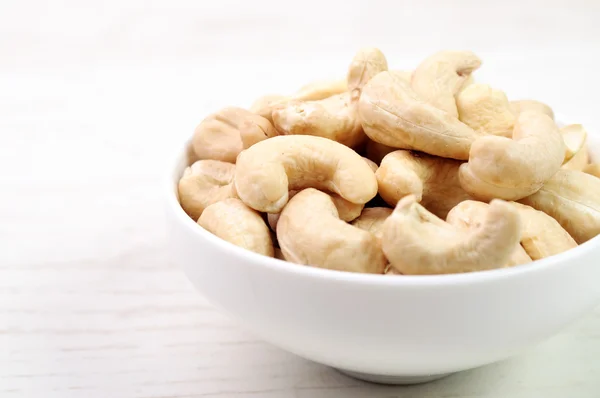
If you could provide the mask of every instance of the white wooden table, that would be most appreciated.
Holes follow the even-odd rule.
[[[476,50],[486,62],[477,79],[492,83],[514,97],[533,95],[552,104],[556,110],[590,127],[600,125],[598,108],[600,49],[594,41],[600,34],[594,20],[598,15],[598,3],[588,1],[551,2],[555,7],[520,1],[516,17],[507,2],[492,7],[461,0],[445,7],[429,0],[411,8],[358,1],[348,2],[346,16],[339,16],[340,3],[320,4],[323,14],[312,17],[317,1],[295,4],[293,18],[282,7],[268,2],[203,4],[190,1],[151,3],[111,1],[96,4],[76,2],[50,6],[41,1],[1,3],[0,17],[0,397],[97,397],[350,398],[354,397],[591,398],[600,397],[600,309],[587,315],[557,336],[513,359],[421,386],[387,387],[364,384],[268,345],[217,312],[198,294],[171,260],[165,243],[160,184],[171,149],[176,148],[205,114],[224,105],[245,105],[262,93],[290,91],[314,77],[340,76],[355,48],[366,43],[380,46],[398,67],[412,67],[419,58],[439,48],[461,47]],[[503,23],[510,19],[515,25],[510,29]]]

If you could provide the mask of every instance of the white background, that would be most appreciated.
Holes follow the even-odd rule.
[[[249,105],[254,98],[267,93],[287,93],[314,78],[341,77],[355,50],[364,45],[381,47],[393,68],[411,68],[425,56],[440,49],[471,49],[485,61],[476,78],[506,91],[510,98],[530,97],[549,102],[557,112],[592,129],[599,125],[600,2],[592,0],[550,1],[319,1],[288,2],[280,1],[2,1],[0,10],[0,397],[312,397],[495,397],[530,398],[597,397],[600,392],[600,312],[592,313],[554,338],[518,358],[426,385],[402,389],[367,386],[267,345],[212,309],[192,287],[169,257],[165,244],[159,182],[172,152],[206,114],[225,105]]]

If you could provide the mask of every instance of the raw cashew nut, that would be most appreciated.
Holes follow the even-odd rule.
[[[380,164],[383,158],[388,154],[392,152],[397,150],[396,148],[390,147],[369,139],[366,145],[366,152],[367,158],[377,164]]]
[[[585,166],[585,169],[584,167],[583,172],[596,177],[600,178],[600,164],[596,163],[592,163]]]
[[[551,256],[565,251],[577,246],[575,240],[562,228],[558,222],[548,215],[531,207],[514,202],[509,202],[519,213],[522,225],[521,232],[521,239],[519,247],[521,253],[527,255],[526,261],[516,258],[517,252],[513,256],[511,265],[516,265]],[[461,225],[471,226],[483,222],[485,211],[489,206],[487,203],[473,201],[465,201],[456,206],[448,215],[447,222],[456,225]]]
[[[560,167],[563,161],[565,153],[565,145],[556,125],[547,115],[539,112],[532,111],[520,113],[513,132],[513,139],[497,136],[484,136],[475,141],[471,148],[468,162],[460,166],[459,176],[462,187],[477,199],[488,201],[494,198],[509,200],[517,200],[535,193]]]
[[[526,111],[536,111],[541,112],[549,116],[554,121],[554,113],[551,107],[546,104],[539,101],[533,100],[517,100],[515,101],[510,101],[510,107],[517,118],[519,114]]]
[[[180,204],[186,213],[196,222],[204,210],[211,204],[230,198],[236,197],[233,188],[233,180],[235,169],[235,164],[214,160],[199,160],[184,170],[183,174],[178,183],[178,192]]]
[[[388,63],[383,53],[378,48],[363,48],[358,51],[351,63],[347,75],[347,83],[348,89],[352,94],[355,99],[360,96],[360,92],[366,83],[379,73],[388,70]]]
[[[458,117],[458,113],[455,101],[455,96],[462,88],[471,74],[480,67],[481,61],[475,54],[469,51],[440,51],[425,59],[415,70],[412,76],[412,88],[418,96],[435,107],[447,112],[450,116]]]
[[[438,156],[464,160],[468,159],[469,150],[473,141],[480,135],[472,129],[447,112],[437,108],[421,98],[413,91],[408,83],[388,72],[381,72],[369,81],[363,89],[358,106],[358,112],[364,131],[370,139],[385,145],[396,148],[417,150]]]
[[[350,147],[355,147],[367,140],[357,116],[357,103],[362,87],[376,74],[387,69],[387,62],[380,50],[370,48],[361,50],[355,56],[349,68],[347,79],[349,91],[342,94],[336,95],[317,101],[309,101],[293,100],[277,106],[272,110],[272,117],[275,127],[282,135],[313,135],[328,138]]]
[[[377,183],[375,175],[367,163],[353,150],[339,143],[322,137],[297,135],[293,136],[279,136],[262,141],[243,151],[238,157],[235,175],[235,189],[240,199],[249,206],[261,212],[279,213],[287,203],[289,190],[299,190],[309,187],[336,193],[346,200],[356,204],[364,204],[377,195]]]
[[[560,169],[556,174],[545,183],[542,188],[532,195],[520,200],[520,203],[528,205],[549,215],[558,221],[561,225],[575,240],[579,245],[593,238],[600,233],[600,179],[580,171]]]
[[[338,212],[339,218],[344,221],[349,222],[360,216],[365,204],[356,204],[348,201],[336,194],[332,193],[328,193],[332,200]],[[267,216],[268,224],[273,231],[276,231],[279,218],[280,218],[281,213],[268,213]],[[289,193],[289,200],[300,191],[292,190]]]
[[[522,223],[522,227],[521,244],[529,256],[534,260],[552,256],[568,250],[577,246],[576,242],[562,226],[553,218],[541,211],[536,210],[529,206],[514,202],[510,202],[519,212]]]
[[[303,190],[294,196],[283,210],[277,226],[277,237],[284,256],[290,262],[335,270],[355,272],[382,274],[386,263],[385,259],[378,241],[370,232],[359,229],[339,219],[336,208],[328,194],[312,188]]]
[[[517,211],[509,204],[500,200],[493,200],[480,227],[467,230],[449,224],[435,216],[418,203],[414,195],[408,195],[400,201],[389,218],[385,222],[383,228],[382,248],[391,265],[403,274],[437,274],[458,273],[485,270],[502,267],[509,262],[520,239],[520,220]]]
[[[250,111],[263,117],[272,122],[272,111],[277,107],[284,104],[289,101],[312,101],[321,100],[339,94],[347,92],[348,88],[346,79],[339,79],[335,80],[320,80],[309,83],[302,87],[295,93],[289,96],[277,95],[273,94],[264,96],[257,99],[250,107]]]
[[[351,147],[359,146],[366,138],[356,114],[356,103],[351,98],[351,93],[343,93],[318,101],[290,101],[279,107],[275,107],[272,113],[273,122],[277,130],[283,135],[314,135],[330,139]]]
[[[445,218],[448,212],[457,204],[472,197],[460,185],[458,173],[461,162],[455,160],[437,157],[421,153],[403,150],[399,150],[386,155],[383,159],[379,168],[376,173],[380,195],[385,202],[392,206],[396,205],[400,199],[410,194],[415,195],[416,200],[438,217]]]
[[[365,208],[359,217],[354,220],[351,224],[356,227],[370,232],[381,242],[383,231],[383,225],[385,221],[392,213],[392,209],[384,207],[375,207],[371,208]]]
[[[562,168],[572,170],[583,170],[589,162],[589,155],[587,147],[587,133],[581,124],[571,124],[573,125],[568,125],[560,129],[566,148],[566,152]]]
[[[504,92],[494,89],[487,85],[483,84],[472,84],[459,92],[456,98],[456,105],[458,109],[459,119],[477,132],[508,137],[511,138],[516,118],[510,107],[509,101]]]
[[[193,135],[192,144],[195,153],[199,159],[209,159],[235,163],[237,155],[245,148],[242,139],[242,132],[250,142],[250,137],[260,135],[272,136],[275,135],[275,130],[268,120],[245,109],[234,107],[228,107],[210,115],[203,120],[196,128]]]
[[[482,202],[467,200],[456,205],[447,215],[446,222],[454,226],[463,228],[467,230],[474,228],[480,228],[485,219],[486,215],[489,210],[489,204]],[[506,267],[528,263],[532,261],[528,254],[520,243],[517,243],[511,256],[508,262],[505,266]]]
[[[274,256],[274,249],[269,229],[266,225],[260,214],[243,204],[239,199],[233,198],[229,198],[211,205],[206,208],[198,220],[198,224],[205,229],[220,238],[238,246],[257,253],[272,257]]]

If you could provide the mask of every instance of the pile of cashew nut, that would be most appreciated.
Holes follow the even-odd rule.
[[[190,146],[189,164],[178,183],[178,195],[182,208],[199,226],[222,239],[253,252],[298,264],[341,271],[391,275],[415,275],[461,273],[516,266],[564,252],[600,234],[600,164],[592,164],[588,151],[586,130],[579,124],[559,126],[549,105],[533,100],[510,100],[502,90],[475,81],[473,74],[481,65],[481,60],[470,51],[442,51],[429,56],[412,70],[390,70],[385,55],[377,48],[363,48],[352,58],[345,79],[312,82],[291,95],[266,95],[247,108],[228,107],[206,117],[195,129]]]

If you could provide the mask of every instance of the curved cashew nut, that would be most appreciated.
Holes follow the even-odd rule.
[[[233,187],[233,180],[235,169],[235,164],[213,160],[200,160],[185,169],[178,183],[178,194],[180,203],[185,212],[196,222],[204,210],[211,204],[230,198],[236,197]]]
[[[341,143],[350,147],[355,147],[363,143],[366,138],[356,112],[358,98],[362,88],[371,77],[383,70],[387,70],[387,62],[380,50],[370,48],[361,50],[355,56],[349,68],[348,75],[348,92],[317,101],[290,101],[273,109],[272,116],[275,128],[283,134],[288,135],[302,134],[324,137]]]
[[[489,204],[482,202],[467,200],[460,203],[449,212],[446,220],[449,224],[466,229],[479,228],[484,221],[488,210],[489,210]],[[507,267],[528,263],[533,261],[521,244],[517,243],[509,260],[504,266]]]
[[[392,206],[396,205],[400,199],[410,194],[415,195],[416,200],[438,217],[445,218],[448,212],[457,204],[472,197],[460,185],[458,173],[461,162],[455,160],[431,156],[426,154],[403,150],[399,150],[386,155],[383,159],[379,168],[376,173],[380,195],[385,202]]]
[[[597,236],[600,232],[600,179],[580,171],[559,169],[556,174],[545,183],[542,188],[532,195],[522,199],[518,202],[528,205],[549,215],[558,221],[561,225],[575,240],[579,245]]]
[[[537,210],[529,206],[514,202],[510,202],[519,212],[522,222],[522,229],[521,244],[530,257],[534,260],[552,256],[576,247],[577,243],[561,225],[556,220],[545,213]]]
[[[478,69],[481,65],[481,60],[473,53],[469,51],[441,51],[426,58],[415,70],[412,76],[412,87],[416,94],[425,101],[438,108],[446,112],[451,116],[458,117],[458,113],[455,101],[455,96],[463,87],[472,72]]]
[[[334,193],[328,193],[332,200],[338,212],[339,218],[344,221],[349,222],[360,216],[365,204],[356,204],[346,200]],[[268,213],[267,216],[268,224],[273,231],[276,231],[279,218],[280,218],[281,213]],[[289,193],[289,197],[288,201],[300,191],[292,190]]]
[[[388,72],[381,72],[373,78],[364,86],[358,105],[358,113],[364,131],[370,139],[385,145],[396,148],[417,150],[438,156],[464,160],[468,159],[469,150],[474,140],[481,135],[447,112],[437,108],[419,97],[412,89],[407,82]]]
[[[587,147],[587,133],[581,124],[571,124],[573,125],[568,125],[560,129],[566,148],[566,152],[564,162],[562,166],[563,169],[576,170],[582,171],[587,165],[589,161],[589,153]]]
[[[363,48],[358,51],[351,62],[347,75],[347,82],[348,90],[352,93],[352,97],[355,99],[360,96],[360,92],[366,83],[379,73],[388,70],[388,63],[383,53],[378,48]]]
[[[228,107],[206,117],[195,129],[192,141],[192,145],[195,153],[198,159],[209,159],[235,163],[237,155],[244,149],[243,136],[248,140],[247,145],[250,145],[250,141],[255,141],[255,137],[262,135],[267,137],[276,135],[276,132],[268,120],[245,109],[234,107]]]
[[[505,201],[493,200],[480,227],[467,230],[453,226],[436,217],[415,201],[414,195],[409,195],[402,199],[385,222],[383,228],[382,248],[391,265],[403,274],[439,274],[469,272],[503,267],[510,259],[520,239],[520,220],[517,211]]]
[[[477,132],[486,134],[503,136],[511,138],[516,118],[510,107],[509,101],[504,92],[494,89],[487,85],[483,84],[472,84],[460,91],[456,97],[456,104],[460,120],[472,128]]]
[[[339,219],[336,208],[328,194],[312,188],[303,190],[294,196],[283,210],[277,226],[277,237],[284,256],[290,262],[343,271],[383,274],[386,261],[378,241],[372,234],[350,225]]]
[[[460,166],[459,175],[461,185],[465,190],[478,199],[487,201],[493,198],[509,200],[517,200],[532,194],[542,187],[545,182],[552,177],[560,167],[563,161],[565,153],[565,146],[562,138],[554,122],[545,114],[534,111],[521,113],[518,118],[513,133],[513,139],[496,136],[484,136],[475,141],[471,148],[468,162]]]
[[[278,131],[285,135],[314,135],[330,139],[351,147],[359,146],[366,138],[363,132],[362,127],[356,116],[356,106],[349,92],[317,101],[290,101],[279,107],[275,107],[272,113],[274,125]]]
[[[233,244],[251,251],[268,256],[273,257],[274,253],[274,249],[273,244],[269,230],[260,214],[243,204],[239,199],[233,198],[229,198],[211,205],[206,208],[198,220],[199,225],[216,236]]]
[[[554,121],[554,113],[551,107],[546,104],[539,101],[533,100],[516,100],[514,101],[510,101],[510,107],[517,118],[520,113],[527,111],[535,111],[543,113],[549,116]]]
[[[249,206],[261,212],[275,213],[280,212],[287,202],[289,190],[298,190],[310,187],[336,193],[346,200],[356,204],[364,204],[377,195],[377,183],[375,175],[367,163],[353,150],[337,142],[321,137],[296,135],[298,136],[279,136],[260,142],[245,150],[238,156],[234,182],[236,191],[241,200]]]
[[[560,224],[553,218],[541,211],[536,210],[529,206],[514,202],[509,203],[518,211],[522,223],[520,244],[518,247],[526,253],[528,259],[526,262],[516,257],[521,255],[516,251],[513,255],[510,265],[516,265],[551,256],[568,250],[577,246],[576,242]],[[479,224],[483,221],[485,210],[490,206],[486,203],[473,201],[466,201],[457,205],[448,215],[447,222],[454,225],[463,225],[470,226]]]
[[[383,231],[383,225],[385,221],[392,213],[392,209],[384,207],[374,207],[372,208],[365,208],[362,212],[359,217],[354,220],[351,224],[356,227],[371,232],[375,236],[377,240],[381,242]]]

